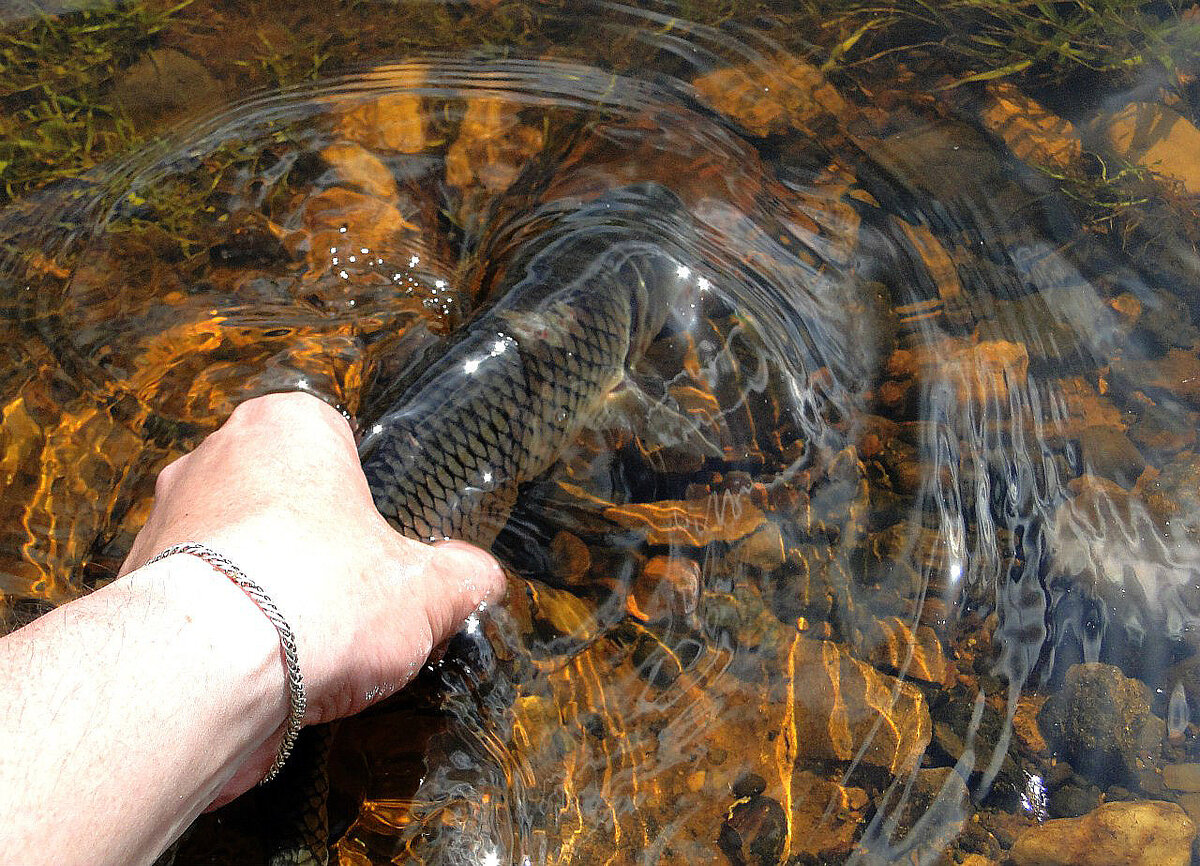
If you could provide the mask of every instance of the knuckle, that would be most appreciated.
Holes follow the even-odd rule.
[[[155,497],[160,498],[168,494],[187,457],[186,455],[173,461],[164,467],[158,474],[155,481]]]

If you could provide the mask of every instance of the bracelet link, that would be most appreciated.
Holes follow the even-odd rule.
[[[285,733],[278,752],[269,770],[259,784],[265,784],[277,776],[291,753],[296,739],[302,727],[307,705],[307,697],[298,660],[294,633],[274,602],[262,587],[248,577],[228,558],[199,542],[185,542],[170,546],[150,559],[148,565],[180,553],[196,556],[227,577],[252,599],[277,630],[285,663],[290,708]]]

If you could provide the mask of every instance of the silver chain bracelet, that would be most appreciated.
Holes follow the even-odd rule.
[[[181,553],[196,556],[227,577],[247,594],[253,600],[275,627],[279,636],[286,668],[290,702],[290,711],[284,736],[275,759],[260,785],[268,782],[277,776],[290,754],[302,726],[307,704],[307,698],[298,661],[294,633],[268,594],[225,556],[198,542],[185,542],[170,546],[150,559],[146,565],[155,563],[170,556]]]

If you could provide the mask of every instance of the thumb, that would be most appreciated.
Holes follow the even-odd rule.
[[[480,548],[462,541],[453,540],[436,544],[429,566],[431,577],[436,587],[436,603],[430,605],[429,618],[434,645],[448,638],[460,628],[464,620],[483,603],[495,603],[503,597],[506,585],[505,575],[498,562],[488,553]]]

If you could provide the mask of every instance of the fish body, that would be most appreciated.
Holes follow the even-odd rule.
[[[661,329],[685,283],[690,232],[680,199],[658,184],[641,184],[616,190],[558,215],[551,228],[530,241],[507,270],[509,285],[494,293],[498,299],[461,328],[437,358],[401,390],[391,409],[367,427],[359,448],[362,464],[377,507],[390,522],[407,535],[429,541],[457,536],[487,546],[501,529],[516,498],[518,485],[546,470],[585,424],[596,417],[605,399]]]

